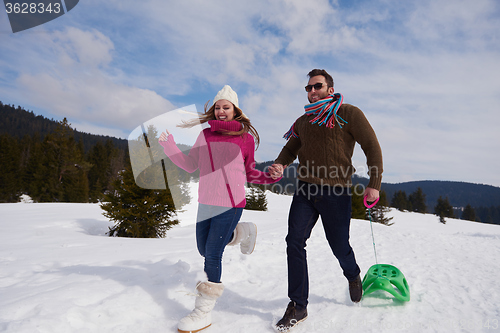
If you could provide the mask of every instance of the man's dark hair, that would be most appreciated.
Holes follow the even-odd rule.
[[[327,72],[323,69],[312,69],[308,74],[309,78],[320,75],[324,76],[328,87],[332,87],[334,86],[334,82],[332,76]]]

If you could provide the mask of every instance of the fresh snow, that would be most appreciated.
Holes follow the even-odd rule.
[[[41,332],[53,333],[84,332],[176,332],[177,321],[192,310],[194,303],[194,286],[203,276],[203,261],[197,251],[195,242],[196,184],[192,184],[192,201],[179,216],[181,224],[168,231],[165,239],[142,239],[110,238],[104,234],[112,224],[103,215],[98,204],[32,203],[0,204],[0,332],[26,333]],[[445,226],[432,214],[405,213],[393,210],[388,215],[394,217],[392,226],[373,224],[379,263],[393,264],[404,273],[410,286],[411,300],[406,303],[396,301],[389,293],[379,292],[366,296],[359,304],[353,304],[348,297],[347,282],[328,246],[319,220],[307,245],[310,280],[309,317],[292,332],[500,332],[500,286],[497,275],[500,270],[500,226],[448,219]],[[213,310],[213,325],[203,332],[210,333],[230,332],[235,333],[273,332],[273,324],[281,318],[288,303],[287,290],[286,245],[287,218],[291,197],[275,195],[267,192],[268,212],[244,211],[241,221],[252,221],[258,225],[258,241],[254,254],[242,255],[237,247],[227,247],[223,259],[223,282],[226,289]],[[363,275],[375,261],[369,221],[351,220],[351,242]]]

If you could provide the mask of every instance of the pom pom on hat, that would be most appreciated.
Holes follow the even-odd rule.
[[[235,106],[239,108],[238,99],[237,93],[228,85],[226,85],[218,92],[213,101],[214,105],[217,101],[222,99],[227,100],[234,104]]]

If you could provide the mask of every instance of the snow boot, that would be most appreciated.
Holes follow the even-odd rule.
[[[356,303],[360,301],[362,297],[363,291],[362,286],[362,282],[359,275],[358,275],[356,279],[352,281],[349,281],[349,291],[351,300]]]
[[[193,333],[198,332],[210,326],[212,321],[211,312],[215,305],[217,299],[222,295],[224,288],[223,283],[215,283],[207,281],[208,282],[199,282],[196,287],[198,294],[195,301],[195,309],[190,314],[179,321],[178,328],[178,332],[183,333]]]
[[[308,314],[307,313],[307,309],[298,307],[294,301],[290,301],[284,314],[281,320],[279,320],[275,327],[278,332],[288,332],[299,323],[307,319]]]
[[[254,250],[256,242],[257,232],[257,228],[255,224],[250,222],[241,222],[237,224],[237,225],[233,233],[233,237],[231,241],[227,245],[233,246],[234,245],[240,244],[240,249],[243,254],[251,254]]]

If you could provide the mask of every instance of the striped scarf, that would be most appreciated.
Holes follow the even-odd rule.
[[[332,95],[330,95],[326,98],[305,106],[305,114],[309,116],[310,115],[316,116],[308,122],[313,124],[318,123],[319,126],[325,124],[326,127],[331,128],[335,127],[335,121],[339,124],[340,128],[347,122],[338,115],[337,116],[337,112],[343,102],[343,96],[339,93],[335,93]],[[294,129],[295,123],[294,123],[289,130],[283,137],[288,140],[292,136],[298,139],[298,136]]]

